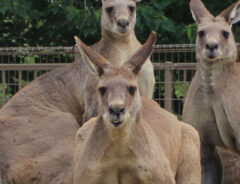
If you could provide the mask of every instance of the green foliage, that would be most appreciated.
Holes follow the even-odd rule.
[[[74,44],[73,35],[79,35],[86,43],[91,44],[99,40],[101,32],[100,27],[101,0],[30,0],[0,0],[0,46],[62,46],[60,45],[68,46]],[[158,34],[158,44],[179,43],[194,43],[196,32],[196,28],[189,9],[189,0],[144,0],[137,5],[137,18],[136,33],[138,38],[143,42],[147,37],[151,30],[155,30]],[[219,3],[219,0],[205,0],[204,2],[213,14],[216,15],[235,1],[236,0],[230,0]],[[238,41],[240,36],[236,35]]]
[[[35,60],[39,58],[39,55],[30,55],[28,56],[22,56],[24,57],[24,61],[20,63],[23,64],[35,64]],[[21,79],[23,80],[21,80],[22,87],[24,87],[28,84],[29,84],[30,81],[26,80]],[[18,83],[20,82],[18,78],[14,77],[13,79],[14,83]]]
[[[4,89],[5,87],[5,99],[3,96],[3,91],[1,87],[0,89],[0,107],[2,107],[5,102],[9,99],[11,98],[12,94],[9,86],[5,85]],[[1,85],[2,87],[2,84]]]
[[[190,43],[194,43],[196,35],[196,29],[197,31],[196,24],[190,24],[185,26],[185,31],[187,35],[188,39],[190,42]]]
[[[24,61],[20,63],[23,64],[34,64],[35,63],[35,59],[39,58],[39,55],[29,55],[31,56],[26,56],[24,57]]]
[[[100,36],[100,28],[99,24],[100,16],[100,8],[101,4],[97,0],[87,1],[87,5],[85,8],[83,1],[75,0],[68,1],[66,0],[45,0],[41,1],[35,0],[30,1],[26,0],[5,0],[7,1],[0,0],[0,15],[1,19],[0,24],[0,34],[4,36],[0,38],[0,46],[49,46],[72,45],[74,44],[73,35],[77,34],[84,39],[88,38],[88,42],[95,42]]]
[[[187,83],[185,84],[179,81],[176,81],[174,84],[174,95],[175,95],[177,99],[182,99],[184,98],[184,94],[188,89],[190,85],[190,83]]]
[[[28,84],[29,84],[30,81],[27,81],[22,79],[21,81],[22,87],[22,88],[26,86]],[[18,83],[19,81],[19,79],[15,77],[13,79],[15,83]]]

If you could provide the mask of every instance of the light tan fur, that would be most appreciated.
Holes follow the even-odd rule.
[[[86,46],[78,39],[80,52],[88,57],[90,62],[95,65],[97,72],[94,74],[99,77],[98,90],[98,101],[99,107],[98,116],[89,120],[77,131],[76,142],[77,146],[75,151],[74,164],[74,184],[118,184],[122,183],[129,184],[201,184],[200,151],[200,144],[197,132],[190,126],[184,123],[178,121],[176,117],[163,109],[154,101],[145,97],[141,97],[138,90],[137,77],[146,58],[151,54],[156,36],[153,32],[148,40],[137,53],[120,67],[116,67],[101,56]]]
[[[83,59],[78,58],[74,63],[47,73],[32,82],[14,96],[9,101],[0,111],[0,176],[3,184],[13,183],[18,184],[38,183],[47,184],[72,183],[72,162],[74,146],[74,137],[79,127],[83,124],[84,120],[91,118],[97,114],[96,95],[96,86],[97,80],[89,72],[90,68],[85,65]],[[107,1],[103,1],[103,17],[105,13],[105,6],[110,3],[114,6],[115,2],[119,5],[124,12],[121,16],[127,14],[131,21],[127,27],[123,29],[124,33],[117,33],[117,30],[112,30],[112,27],[106,28],[104,24],[109,24],[106,19],[102,22],[102,37],[101,41],[91,47],[116,64],[131,56],[140,45],[135,36],[134,32],[135,18],[136,14],[135,9],[130,16],[129,11],[129,4],[135,7],[135,2],[130,0],[116,1]],[[141,90],[145,88],[146,96],[151,96],[154,83],[152,63],[148,60],[141,75],[143,83]],[[114,10],[119,10],[117,5]]]
[[[237,48],[231,28],[232,24],[240,20],[239,12],[240,14],[239,1],[222,12],[219,16],[215,17],[209,13],[200,0],[192,0],[190,3],[190,7],[198,27],[198,34],[196,42],[196,55],[198,63],[197,71],[188,91],[183,111],[183,120],[196,128],[199,132],[202,144],[202,175],[204,184],[213,183],[221,183],[222,171],[219,155],[214,150],[215,146],[225,147],[238,152],[240,151],[240,120],[239,116],[240,102],[240,67],[237,61]],[[224,177],[228,177],[226,174]],[[240,173],[235,173],[239,175]]]
[[[99,53],[116,66],[120,66],[136,52],[141,46],[135,35],[134,29],[136,21],[136,5],[135,1],[131,0],[104,0],[102,9],[101,20],[102,37],[100,41],[90,47]],[[84,106],[85,110],[84,117],[84,121],[96,115],[96,106],[97,108],[96,99],[96,90],[97,78],[93,75],[88,72],[85,72],[83,77],[86,79],[85,84],[83,91]],[[154,88],[155,80],[154,75],[153,66],[149,58],[148,58],[142,69],[141,73],[139,75],[138,82],[140,94],[147,97],[152,98]],[[117,25],[117,21],[129,21],[129,26],[122,28]],[[106,12],[108,8],[112,8],[111,13]],[[78,55],[75,60],[78,61],[82,56]],[[134,8],[133,12],[131,12],[130,8]]]

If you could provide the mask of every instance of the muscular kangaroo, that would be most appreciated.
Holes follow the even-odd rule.
[[[98,116],[87,121],[79,130],[76,137],[77,147],[75,151],[74,168],[74,184],[201,184],[200,153],[200,144],[197,132],[190,126],[178,121],[176,117],[163,109],[154,101],[145,97],[140,97],[137,80],[138,76],[144,63],[151,53],[153,49],[153,45],[156,39],[156,34],[152,33],[146,43],[129,59],[120,66],[116,67],[103,57],[92,50],[78,39],[80,52],[96,67],[95,74],[99,79],[98,85]]]
[[[239,153],[240,151],[240,67],[237,61],[237,48],[231,28],[233,24],[240,20],[240,1],[237,2],[225,10],[219,15],[215,17],[205,8],[201,0],[191,0],[190,5],[191,10],[198,27],[198,35],[196,41],[196,56],[198,63],[197,71],[188,91],[183,111],[183,120],[188,123],[194,126],[199,132],[201,140],[202,174],[202,180],[203,184],[220,184],[222,181],[222,164],[218,154],[215,149],[216,146],[225,147],[229,149],[234,150]]]

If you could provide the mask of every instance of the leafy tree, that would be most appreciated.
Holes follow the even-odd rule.
[[[86,43],[91,44],[99,40],[101,34],[100,25],[101,0],[30,0],[0,0],[0,46],[61,46],[59,45],[68,46],[74,44],[73,35],[79,35]],[[158,44],[181,43],[194,43],[196,32],[196,28],[189,9],[189,0],[142,0],[142,2],[138,3],[137,12],[137,20],[136,33],[138,38],[143,42],[152,29],[158,33]],[[204,2],[211,12],[216,15],[235,1],[236,0],[228,0],[219,2],[219,0],[205,0]],[[239,39],[239,34],[236,34],[238,41]],[[240,31],[234,29],[237,33]]]

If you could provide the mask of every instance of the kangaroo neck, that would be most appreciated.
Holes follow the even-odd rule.
[[[121,145],[124,144],[128,143],[132,136],[135,136],[132,134],[135,134],[136,127],[139,126],[140,116],[140,115],[138,112],[137,114],[129,118],[118,127],[114,127],[114,125],[108,120],[104,118],[100,115],[99,117],[99,121],[102,121],[101,126],[103,126],[99,129],[103,129],[106,131],[105,134],[105,135],[111,144]]]
[[[132,31],[126,35],[121,36],[115,33],[113,33],[110,31],[106,30],[102,28],[102,37],[101,42],[104,44],[116,45],[121,46],[130,46],[130,47],[137,42],[137,41],[134,31]]]
[[[216,61],[212,62],[207,60],[203,58],[201,58],[199,64],[198,62],[198,67],[200,72],[201,82],[202,80],[202,85],[203,89],[207,92],[213,92],[216,87],[218,86],[225,74],[229,69],[227,68],[233,67],[235,64],[236,63],[231,61],[227,62],[223,59],[220,59]]]
[[[130,58],[136,51],[136,50],[140,48],[140,45],[133,31],[126,36],[121,36],[121,37],[111,32],[104,30],[102,32],[102,37],[100,41],[98,43],[97,48],[98,52],[104,56],[107,59],[114,65],[116,66],[120,66]]]

